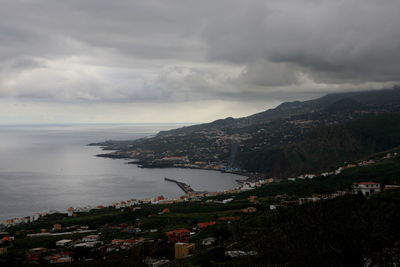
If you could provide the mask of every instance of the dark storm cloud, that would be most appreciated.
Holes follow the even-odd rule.
[[[218,26],[209,30],[207,34],[211,58],[239,63],[245,63],[250,71],[261,72],[265,71],[265,84],[269,85],[268,80],[275,75],[274,71],[269,72],[268,67],[274,68],[275,63],[290,63],[285,71],[289,73],[293,71],[306,73],[319,82],[335,83],[350,82],[383,81],[398,81],[400,72],[400,54],[398,53],[400,46],[400,32],[398,28],[400,24],[400,19],[397,15],[400,11],[400,1],[265,1],[263,2],[250,2],[255,6],[241,9],[239,13],[216,18],[214,24]],[[261,68],[254,67],[253,64],[259,65],[260,58],[266,60]],[[282,84],[291,80],[284,79]],[[272,77],[267,74],[272,72]]]
[[[295,97],[304,93],[386,86],[400,81],[400,32],[398,28],[400,24],[400,2],[393,0],[341,0],[337,1],[299,0],[242,1],[236,0],[202,1],[186,0],[156,1],[139,1],[73,0],[65,1],[43,0],[0,0],[0,96],[58,99],[72,101],[150,101],[155,100],[182,101],[214,98],[259,99],[263,96],[278,99],[288,95]]]

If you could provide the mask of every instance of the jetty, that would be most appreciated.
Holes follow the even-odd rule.
[[[180,182],[176,180],[165,177],[165,181],[171,182],[177,184],[185,193],[186,194],[192,193],[196,192],[191,188],[191,186],[182,182]]]

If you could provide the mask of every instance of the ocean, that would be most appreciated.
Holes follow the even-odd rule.
[[[127,164],[127,160],[96,157],[102,151],[99,147],[87,146],[88,143],[110,140],[130,140],[153,135],[159,131],[185,126],[182,124],[68,124],[64,125],[0,125],[0,220],[30,215],[36,212],[43,212],[51,210],[57,210],[63,212],[69,207],[80,207],[88,205],[106,205],[114,202],[133,198],[140,199],[158,196],[175,197],[184,194],[175,184],[164,181],[164,177],[174,178],[189,184],[196,190],[218,191],[232,188],[237,186],[235,180],[243,177],[237,175],[204,170],[171,168],[165,169],[145,169],[139,168],[135,165]]]

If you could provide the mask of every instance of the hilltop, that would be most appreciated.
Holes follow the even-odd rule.
[[[332,168],[346,161],[352,161],[367,155],[392,148],[400,145],[400,86],[395,88],[370,91],[330,94],[313,100],[288,102],[271,109],[243,118],[226,118],[207,123],[160,132],[155,137],[129,141],[110,141],[91,145],[101,145],[104,149],[117,150],[117,152],[103,154],[99,156],[136,159],[141,167],[176,167],[199,168],[238,172],[263,173],[268,176],[283,177]]]
[[[288,118],[305,114],[320,113],[326,115],[332,112],[337,113],[344,113],[371,112],[384,109],[391,110],[397,110],[400,100],[400,87],[396,86],[391,89],[384,89],[358,92],[338,93],[328,94],[320,98],[301,102],[302,101],[284,102],[275,108],[271,109],[245,117],[237,119],[230,117],[213,121],[214,122],[178,128],[168,131],[161,131],[158,135],[166,135],[184,133],[191,133],[203,130],[231,128],[239,128],[257,124],[269,123],[274,120]]]

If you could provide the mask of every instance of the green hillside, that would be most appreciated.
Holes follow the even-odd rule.
[[[288,176],[322,170],[332,168],[344,162],[352,161],[367,155],[392,148],[400,145],[400,114],[379,114],[381,115],[370,116],[349,122],[343,125],[322,126],[313,130],[304,140],[298,143],[257,151],[253,151],[245,153],[239,153],[236,160],[238,165],[250,171],[267,173],[276,176]]]

